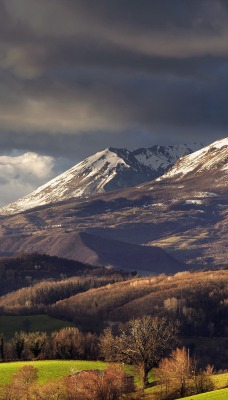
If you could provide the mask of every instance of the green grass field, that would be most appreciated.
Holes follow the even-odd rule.
[[[216,390],[212,392],[204,393],[205,394],[196,395],[184,398],[184,399],[193,400],[221,400],[227,400],[228,398],[228,373],[224,373],[222,374],[212,375],[211,377],[214,383],[215,387],[215,389],[222,389],[220,390]],[[160,387],[155,385],[145,390],[145,400],[153,400],[159,398],[160,394]],[[152,379],[151,382],[153,381]]]
[[[54,331],[69,326],[73,326],[71,323],[57,319],[52,318],[46,315],[36,315],[32,316],[0,316],[0,333],[1,331],[8,340],[13,337],[16,331],[20,331],[22,330],[27,332],[38,331],[44,331],[49,334]]]
[[[78,371],[92,369],[98,369],[103,370],[108,364],[104,362],[96,361],[61,360],[46,360],[44,361],[28,361],[12,362],[0,363],[0,388],[5,384],[10,382],[14,373],[24,366],[27,365],[31,365],[37,368],[38,370],[39,383],[43,384],[43,383],[63,377]],[[228,388],[223,389],[198,395],[187,397],[184,399],[193,400],[224,400],[228,399]],[[216,388],[225,387],[228,381],[228,373],[216,375],[212,377]],[[145,390],[145,399],[150,400],[154,400],[159,394],[160,390],[158,386],[153,386]],[[125,368],[126,372],[135,376],[135,384],[140,388],[141,386],[138,374],[138,370],[132,367],[126,365]],[[154,380],[150,375],[150,383]]]
[[[59,360],[49,360],[47,361],[34,361],[16,362],[0,363],[0,385],[10,382],[13,375],[16,372],[21,368],[26,365],[31,365],[37,368],[38,372],[39,382],[42,383],[62,377],[66,376],[74,372],[90,369],[104,369],[107,363],[96,361]]]
[[[212,379],[216,388],[218,389],[228,387],[228,373],[222,373],[224,374],[212,375]]]
[[[226,388],[224,389],[217,390],[210,392],[204,393],[197,395],[186,397],[183,399],[188,400],[227,400],[228,398],[228,388]]]

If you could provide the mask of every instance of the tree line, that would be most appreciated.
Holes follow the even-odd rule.
[[[91,289],[97,288],[117,282],[124,281],[124,277],[114,272],[103,276],[95,276],[91,275],[79,277],[79,276],[63,279],[56,281],[44,281],[25,287],[1,297],[0,300],[0,306],[2,306],[2,314],[9,312],[11,313],[22,314],[29,311],[32,314],[42,311],[48,311],[49,306],[63,299],[69,298],[77,294],[85,292]]]
[[[111,328],[106,328],[100,336],[90,333],[81,333],[77,327],[68,327],[52,333],[49,338],[45,332],[33,332],[29,333],[21,332],[16,332],[13,338],[9,342],[5,341],[3,335],[0,335],[0,352],[2,361],[10,360],[35,359],[79,359],[96,360],[101,359],[110,362],[129,364],[135,366],[140,372],[144,388],[148,385],[148,376],[150,371],[156,367],[156,375],[162,387],[165,385],[167,394],[170,384],[177,383],[181,386],[180,395],[182,396],[186,393],[187,382],[193,382],[198,389],[196,390],[204,391],[210,387],[205,373],[201,374],[201,380],[200,382],[199,366],[196,362],[191,360],[185,349],[180,349],[176,348],[178,343],[178,324],[168,320],[163,317],[153,317],[145,314],[143,317],[129,321],[125,328],[119,330],[119,332],[113,332]]]
[[[45,359],[81,359],[96,360],[99,354],[98,347],[99,337],[95,334],[89,332],[85,333],[81,332],[77,327],[66,327],[54,332],[49,336],[44,332],[39,331],[33,332],[26,332],[24,331],[16,332],[10,340],[6,340],[3,334],[0,333],[0,357],[2,361],[24,360]]]

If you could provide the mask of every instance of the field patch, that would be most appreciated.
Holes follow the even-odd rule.
[[[13,374],[17,372],[21,368],[26,365],[31,365],[38,369],[38,380],[41,384],[46,382],[52,380],[63,377],[82,370],[94,369],[98,369],[103,370],[108,364],[103,362],[98,361],[64,360],[48,360],[44,361],[32,361],[16,362],[0,363],[0,386],[11,381]]]
[[[35,315],[31,316],[0,316],[0,333],[1,331],[8,340],[13,337],[16,331],[23,331],[27,332],[42,331],[46,332],[49,334],[54,331],[63,328],[70,326],[75,326],[69,322],[58,319],[53,318],[46,315]]]
[[[211,377],[213,381],[215,386],[217,389],[224,388],[228,387],[228,373],[224,373],[222,374],[217,374],[211,376],[213,377]],[[228,396],[227,397],[228,399]]]
[[[227,400],[228,398],[228,373],[224,373],[222,374],[217,374],[211,375],[212,380],[213,380],[215,386],[215,390],[210,392],[204,393],[197,395],[192,395],[181,399],[192,400]],[[145,400],[156,400],[154,399],[160,398],[160,386],[159,384],[150,387],[145,390]],[[153,382],[153,379],[151,379],[151,382]]]
[[[228,388],[224,388],[226,389],[217,390],[210,392],[200,394],[187,397],[181,399],[192,400],[227,400],[228,396]]]

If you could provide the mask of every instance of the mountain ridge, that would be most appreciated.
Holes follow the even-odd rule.
[[[157,181],[163,180],[167,178],[171,178],[175,176],[178,180],[182,179],[192,173],[196,176],[204,172],[208,171],[218,173],[218,171],[228,171],[228,154],[227,150],[228,146],[228,137],[216,141],[209,145],[191,154],[181,157],[173,167],[166,173],[161,177],[157,178]]]
[[[103,150],[85,159],[71,168],[24,197],[0,209],[0,215],[6,215],[16,213],[42,205],[53,203],[75,197],[84,198],[92,196],[99,193],[103,193],[123,188],[132,186],[153,180],[165,172],[182,156],[190,153],[199,148],[201,145],[194,143],[190,145],[164,146],[155,146],[148,148],[143,148],[132,151],[125,149],[119,149],[111,147]]]
[[[6,215],[1,217],[0,232],[0,252],[33,251],[37,248],[48,254],[52,242],[69,244],[69,254],[76,249],[72,236],[77,233],[84,232],[106,239],[118,240],[121,242],[141,245],[145,251],[145,246],[156,246],[165,250],[175,258],[187,265],[187,269],[204,267],[208,268],[227,267],[228,219],[228,201],[227,158],[228,154],[227,137],[216,145],[212,144],[204,148],[197,156],[193,155],[195,165],[198,159],[198,173],[194,168],[185,175],[177,174],[177,166],[173,167],[175,174],[168,172],[169,177],[165,176],[161,179],[145,183],[132,187],[106,193],[99,193],[89,199],[73,198],[25,211],[19,214]],[[180,170],[187,161],[189,169],[191,159],[187,156],[179,160]],[[209,169],[200,167],[208,164]],[[125,250],[122,245],[123,260]]]

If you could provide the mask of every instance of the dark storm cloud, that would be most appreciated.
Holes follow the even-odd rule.
[[[189,142],[195,140],[208,142],[227,134],[228,122],[226,106],[228,98],[228,5],[226,0],[163,0],[155,1],[117,0],[113,1],[71,0],[0,0],[0,142],[1,152],[14,149],[29,150],[52,156],[70,158],[76,162],[95,151],[108,146],[130,147],[149,146],[155,143]]]

